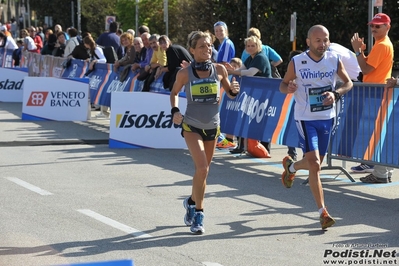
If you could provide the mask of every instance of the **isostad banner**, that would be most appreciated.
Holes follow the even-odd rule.
[[[0,68],[0,102],[22,102],[23,96],[24,78],[28,76],[28,68]]]
[[[26,77],[24,81],[23,101],[22,112],[22,120],[44,120],[67,121],[86,121],[90,114],[89,101],[89,88],[88,84],[89,80],[86,78],[66,79],[49,77]]]
[[[147,92],[113,92],[111,100],[110,133],[109,142],[109,148],[148,148],[187,149],[184,139],[181,135],[181,125],[175,125],[172,120],[170,102],[170,95],[166,94]],[[184,93],[179,96],[179,107],[182,113],[185,113],[186,103],[186,99]]]

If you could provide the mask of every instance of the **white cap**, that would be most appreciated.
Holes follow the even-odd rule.
[[[5,25],[1,26],[0,27],[0,31],[6,31],[7,29]]]

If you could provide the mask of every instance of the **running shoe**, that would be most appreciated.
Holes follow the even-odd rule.
[[[360,165],[352,167],[351,166],[351,171],[359,173],[372,173],[374,169],[374,166],[373,165],[361,164]]]
[[[320,216],[320,220],[321,226],[323,230],[329,227],[330,227],[335,224],[335,220],[331,217],[325,208],[324,209],[321,215]]]
[[[219,141],[216,145],[217,148],[222,149],[234,148],[237,146],[232,142],[231,142],[224,138],[224,140],[223,138],[220,142]]]
[[[191,232],[194,234],[202,234],[206,231],[205,230],[203,225],[204,213],[200,211],[199,212],[195,212],[194,219],[194,220],[190,228]]]
[[[391,182],[390,177],[386,178],[381,178],[377,177],[372,174],[370,174],[364,177],[360,178],[360,181],[364,183],[386,183]]]
[[[187,226],[191,226],[193,222],[194,218],[195,210],[195,205],[189,205],[188,202],[189,197],[188,196],[185,200],[184,198],[183,205],[186,210],[186,213],[184,217],[184,222]]]
[[[282,165],[283,163],[284,171],[282,175],[282,181],[283,185],[287,188],[291,188],[295,177],[295,171],[294,173],[290,172],[289,168],[294,161],[290,156],[286,156],[283,160]]]

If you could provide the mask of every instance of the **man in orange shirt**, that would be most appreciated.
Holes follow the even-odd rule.
[[[369,24],[375,43],[367,57],[363,53],[367,46],[363,43],[364,39],[359,37],[358,33],[355,33],[351,40],[352,46],[357,57],[358,62],[363,74],[363,82],[385,84],[387,79],[391,78],[391,75],[393,63],[393,46],[388,36],[388,33],[391,27],[390,23],[391,21],[390,17],[383,13],[378,13],[373,18],[368,24]],[[361,164],[361,165],[351,168],[352,171],[357,172],[372,172],[368,176],[360,178],[361,181],[365,183],[386,183],[391,182],[391,179],[393,168],[389,168],[384,166],[372,165]]]

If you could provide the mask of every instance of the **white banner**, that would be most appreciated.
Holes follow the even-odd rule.
[[[86,121],[89,115],[89,78],[75,79],[65,79],[49,77],[26,77],[24,83],[22,119],[25,120],[45,120],[68,121]]]
[[[0,102],[22,102],[23,98],[24,78],[28,76],[28,68],[0,68]]]
[[[147,92],[113,92],[111,96],[110,138],[109,143],[109,148],[154,148],[177,149],[187,149],[184,139],[181,135],[181,126],[174,125],[171,117],[170,96],[167,94],[163,94]],[[179,96],[179,108],[183,114],[186,108],[186,99]]]

